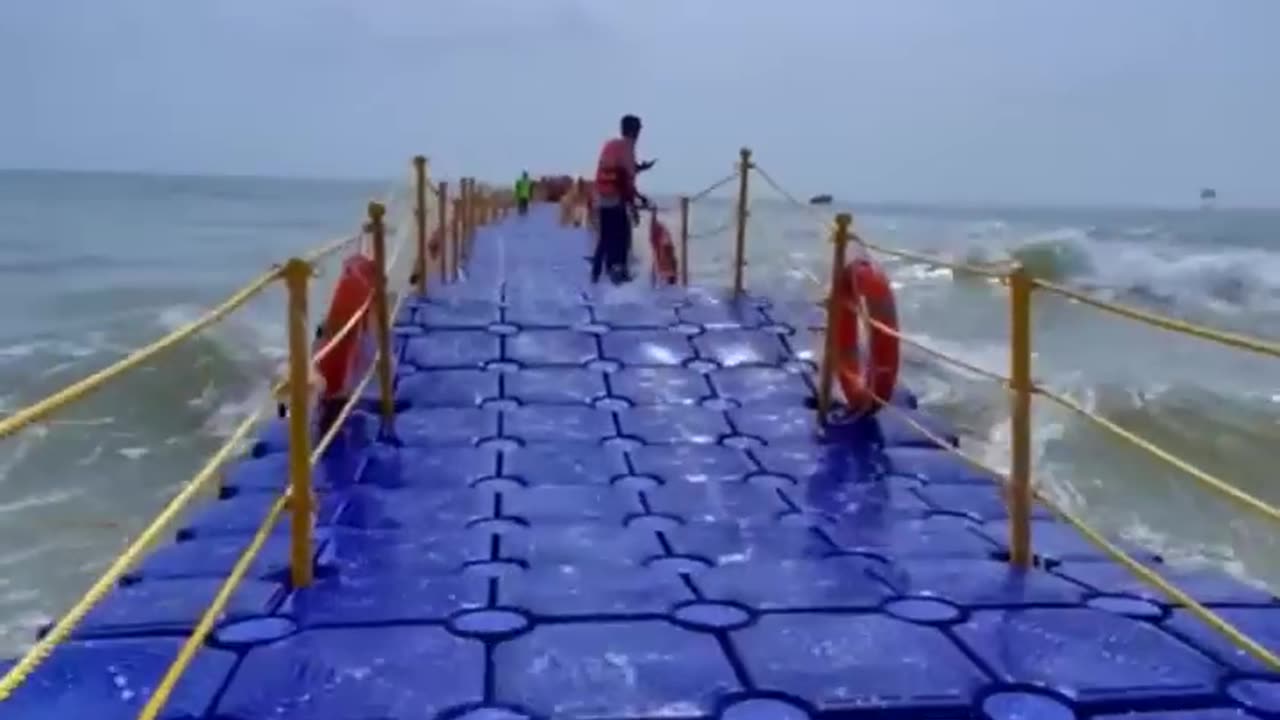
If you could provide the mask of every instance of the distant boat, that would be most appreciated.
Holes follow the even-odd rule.
[[[1217,197],[1216,189],[1211,188],[1203,188],[1200,192],[1200,199],[1202,207],[1211,207],[1216,203]]]
[[[823,205],[830,204],[833,200],[832,196],[828,194],[820,194],[810,198],[809,203],[812,205]]]

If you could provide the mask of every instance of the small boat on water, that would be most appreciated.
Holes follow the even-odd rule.
[[[810,198],[809,203],[812,205],[827,205],[831,204],[833,199],[830,194],[819,194]]]
[[[1211,208],[1217,203],[1217,193],[1215,189],[1206,187],[1201,190],[1199,195],[1202,208]]]

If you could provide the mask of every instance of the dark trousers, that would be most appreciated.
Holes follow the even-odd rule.
[[[529,201],[527,198],[520,198],[517,200],[518,212],[521,216],[522,215],[526,214],[528,209]]]
[[[599,236],[592,261],[592,281],[598,280],[603,268],[607,267],[612,272],[624,272],[628,265],[631,242],[631,233],[632,227],[626,207],[620,205],[599,208]]]

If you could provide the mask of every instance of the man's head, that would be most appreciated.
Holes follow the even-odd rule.
[[[528,178],[528,171],[526,170],[524,171],[522,171],[521,177],[524,178]]]
[[[634,140],[639,137],[641,130],[641,122],[638,116],[629,114],[622,117],[620,125],[621,135],[625,138]]]

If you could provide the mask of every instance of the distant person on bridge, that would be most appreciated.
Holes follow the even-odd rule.
[[[532,195],[533,187],[533,183],[529,176],[527,171],[524,171],[515,183],[515,194],[519,215],[526,215]]]
[[[636,175],[652,167],[656,161],[637,163],[635,159],[635,146],[641,131],[641,121],[636,115],[626,115],[620,120],[621,135],[605,142],[600,154],[594,186],[599,233],[592,261],[591,282],[597,283],[602,271],[606,266],[614,283],[630,281],[629,263],[632,227],[639,224],[639,206],[649,206],[649,200],[635,189]]]

